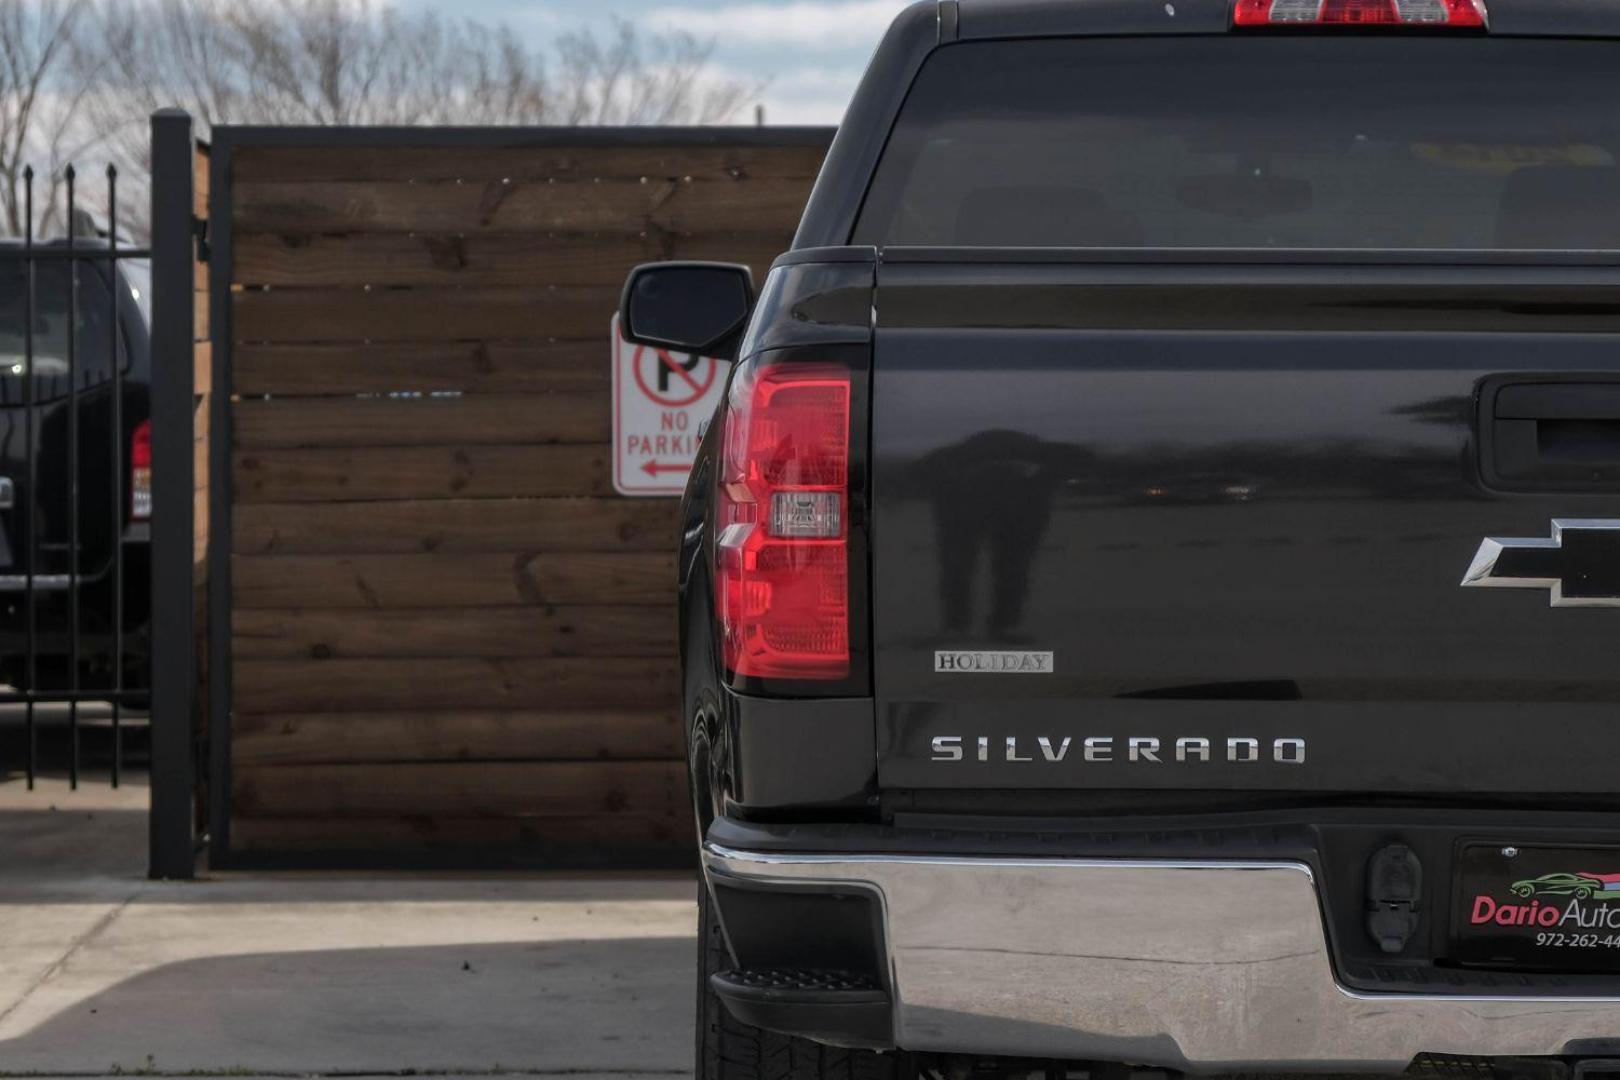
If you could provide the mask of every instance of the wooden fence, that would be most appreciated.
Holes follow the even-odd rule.
[[[213,735],[229,742],[216,764],[215,858],[446,850],[634,861],[691,846],[675,651],[675,501],[616,498],[611,487],[609,324],[625,274],[637,263],[671,257],[749,262],[760,275],[789,242],[832,133],[820,130],[369,132],[219,129],[214,143],[214,288],[229,288],[228,326],[214,326],[214,388],[229,391],[230,477],[214,477],[214,523],[230,566],[217,567],[216,652],[228,653],[226,717],[214,716]]]

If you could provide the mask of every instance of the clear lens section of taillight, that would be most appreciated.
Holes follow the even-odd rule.
[[[716,597],[726,666],[740,676],[767,679],[836,680],[849,676],[851,660],[850,634],[848,511],[849,506],[851,373],[836,365],[795,362],[744,370],[733,383],[729,398],[718,499]]]
[[[129,459],[130,465],[131,517],[138,520],[150,519],[152,511],[152,472],[151,431],[150,421],[143,421],[137,426],[132,434]]]
[[[1276,23],[1312,23],[1320,18],[1324,0],[1272,0],[1267,17],[1268,21]]]
[[[1487,25],[1488,15],[1484,0],[1236,0],[1233,10],[1233,26],[1389,26],[1482,28]]]

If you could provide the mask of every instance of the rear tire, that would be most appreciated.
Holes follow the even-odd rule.
[[[697,994],[696,1080],[912,1080],[900,1074],[897,1064],[905,1055],[825,1046],[808,1040],[771,1032],[738,1022],[709,987],[709,975],[733,967],[707,885],[699,880],[699,952]]]

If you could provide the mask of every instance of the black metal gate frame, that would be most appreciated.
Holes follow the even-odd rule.
[[[194,728],[198,695],[194,599],[194,535],[195,267],[203,250],[201,225],[194,213],[196,144],[191,116],[179,110],[162,110],[152,117],[151,257],[152,261],[152,365],[151,404],[153,487],[151,601],[152,635],[149,875],[155,878],[192,878],[196,854],[197,737]]]
[[[21,402],[4,401],[9,406],[20,404],[23,408],[26,512],[24,535],[11,543],[23,549],[24,573],[0,575],[6,593],[23,592],[24,649],[20,685],[0,692],[0,701],[23,703],[25,722],[25,768],[27,788],[34,789],[39,768],[36,713],[41,705],[66,705],[70,735],[69,783],[76,790],[81,780],[80,743],[81,704],[91,701],[110,704],[113,750],[109,782],[116,788],[122,780],[122,723],[127,707],[146,693],[146,686],[125,686],[124,555],[128,501],[123,404],[125,358],[131,355],[123,337],[119,262],[150,257],[148,249],[118,245],[118,172],[112,165],[106,169],[108,229],[106,245],[83,235],[78,174],[71,164],[64,169],[67,226],[65,243],[42,243],[35,235],[34,169],[26,167],[23,174],[24,230],[21,246],[0,246],[0,263],[20,264],[25,282]],[[79,332],[81,272],[88,266],[93,274],[105,271],[110,299],[109,326],[111,499],[108,528],[111,554],[111,676],[106,686],[85,685],[81,559],[82,535],[80,414],[83,395]],[[67,361],[67,475],[68,544],[66,573],[43,573],[40,568],[40,474],[37,438],[41,433],[35,339],[39,312],[38,269],[47,263],[66,263],[68,271],[66,343]],[[68,593],[67,685],[42,689],[39,670],[40,651],[39,602],[41,591]],[[10,508],[15,489],[8,479],[6,508]]]
[[[835,129],[818,127],[274,127],[220,125],[212,129],[210,140],[209,222],[206,249],[209,266],[211,369],[209,491],[208,721],[207,725],[208,859],[211,869],[243,865],[231,852],[230,833],[232,672],[231,653],[232,446],[231,389],[232,385],[232,158],[242,148],[325,149],[336,153],[356,149],[398,148],[475,149],[777,147],[829,146]],[[154,462],[160,460],[154,440]]]
[[[108,168],[108,238],[104,246],[80,235],[78,175],[70,166],[66,171],[68,233],[65,245],[39,243],[34,235],[33,175],[25,180],[26,221],[22,246],[0,248],[0,262],[21,262],[26,276],[23,400],[27,461],[27,565],[18,582],[24,594],[25,648],[22,687],[0,695],[0,701],[21,701],[25,710],[28,785],[33,786],[37,770],[36,709],[43,704],[66,704],[71,738],[70,783],[79,784],[79,713],[84,701],[110,702],[114,749],[110,782],[122,780],[121,733],[125,710],[138,698],[150,695],[151,768],[149,872],[153,877],[190,878],[195,861],[193,706],[196,682],[193,631],[193,281],[198,248],[193,206],[195,144],[188,115],[167,110],[152,117],[152,242],[149,249],[119,244],[116,169]],[[110,453],[102,465],[110,465],[111,627],[112,675],[107,686],[85,686],[80,598],[81,480],[86,462],[80,460],[79,273],[84,266],[106,267],[110,296]],[[152,513],[149,518],[151,577],[151,678],[129,686],[125,676],[125,509],[134,520],[124,424],[125,354],[118,266],[130,259],[151,259],[152,317],[149,340]],[[36,557],[40,518],[35,357],[39,265],[63,260],[69,267],[67,438],[68,574],[42,574]],[[68,686],[43,690],[38,684],[39,634],[36,611],[42,586],[69,593]]]

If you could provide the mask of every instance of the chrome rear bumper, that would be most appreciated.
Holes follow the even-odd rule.
[[[1399,1071],[1419,1055],[1526,1056],[1594,1053],[1592,1041],[1620,1039],[1620,998],[1479,997],[1364,994],[1347,990],[1336,981],[1311,868],[1296,862],[1175,862],[757,854],[708,845],[704,853],[705,873],[761,883],[864,885],[882,897],[897,1046],[914,1051],[1119,1061],[1200,1071],[1259,1069]]]

